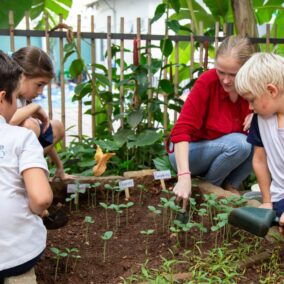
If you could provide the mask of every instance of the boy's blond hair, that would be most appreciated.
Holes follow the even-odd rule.
[[[262,52],[253,54],[251,58],[241,67],[236,76],[235,81],[235,87],[237,92],[241,95],[249,93],[255,97],[260,96],[266,94],[267,90],[267,85],[272,84],[276,86],[280,91],[284,91],[284,58],[278,55],[271,53]]]

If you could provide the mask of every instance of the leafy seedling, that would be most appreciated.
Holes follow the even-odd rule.
[[[76,253],[80,252],[79,251],[77,248],[73,248],[69,249],[70,248],[65,248],[65,253],[66,251],[67,255],[65,266],[65,274],[67,274],[68,266],[70,257],[71,257],[77,260],[78,259],[82,257]],[[76,266],[73,266],[73,270],[74,268]]]
[[[148,209],[151,210],[149,211],[153,213],[153,218],[156,231],[157,230],[157,226],[156,217],[157,216],[161,214],[161,210],[157,209],[153,206],[148,206]]]
[[[93,224],[94,223],[94,219],[90,216],[85,216],[84,223],[86,227],[85,238],[85,244],[89,245],[89,230],[90,224]]]
[[[108,241],[112,238],[113,234],[113,232],[111,231],[107,231],[101,236],[104,242],[103,251],[103,262],[107,261],[106,260],[107,246],[107,241]]]
[[[53,247],[50,249],[53,254],[55,255],[54,257],[56,260],[56,266],[55,270],[54,281],[56,281],[58,273],[58,269],[60,260],[62,258],[67,257],[67,253],[66,252],[62,252],[59,248]]]
[[[140,233],[146,235],[146,239],[145,250],[145,255],[147,258],[148,252],[148,248],[149,236],[153,234],[155,231],[156,230],[150,229],[146,230],[146,231],[144,230],[140,231]]]
[[[93,188],[94,190],[91,194],[91,204],[93,208],[95,208],[97,203],[97,187],[101,186],[101,183],[99,182],[97,182],[91,185],[92,190]]]

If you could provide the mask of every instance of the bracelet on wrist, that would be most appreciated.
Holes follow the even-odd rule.
[[[178,173],[177,176],[187,175],[191,175],[191,172],[189,171],[186,172]]]

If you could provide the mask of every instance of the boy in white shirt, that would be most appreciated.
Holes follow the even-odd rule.
[[[263,203],[260,207],[275,210],[278,217],[280,217],[280,231],[283,232],[284,220],[284,123],[284,58],[278,55],[269,53],[256,53],[242,66],[237,75],[235,80],[236,90],[249,102],[250,106],[255,112],[252,122],[247,140],[254,145],[253,168],[257,178],[262,194]]]
[[[32,131],[22,127],[13,126],[8,123],[16,111],[16,101],[19,89],[19,81],[21,77],[22,71],[21,67],[4,53],[0,50],[0,233],[0,250],[1,254],[0,261],[0,283],[3,283],[4,278],[14,276],[20,275],[28,271],[36,264],[44,250],[46,245],[46,230],[41,217],[45,214],[46,210],[51,204],[53,195],[48,180],[47,175],[48,171],[46,162],[43,155],[43,150],[38,141],[37,137]]]

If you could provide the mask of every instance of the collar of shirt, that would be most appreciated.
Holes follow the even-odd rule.
[[[1,115],[0,116],[0,124],[2,124],[6,123],[6,119]]]

